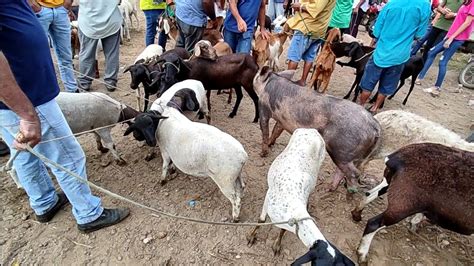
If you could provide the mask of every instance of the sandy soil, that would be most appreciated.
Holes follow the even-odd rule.
[[[97,193],[102,197],[105,206],[127,206],[131,208],[131,216],[121,224],[87,235],[78,232],[70,207],[66,207],[48,224],[39,224],[35,219],[24,192],[17,189],[9,177],[2,175],[0,190],[0,264],[63,265],[104,264],[167,265],[187,264],[280,265],[288,264],[307,251],[294,234],[286,234],[282,244],[281,256],[273,256],[271,245],[278,232],[277,227],[268,227],[260,230],[256,244],[252,247],[247,247],[246,235],[251,228],[228,226],[210,226],[151,216],[149,212]],[[148,150],[130,137],[122,137],[126,126],[116,126],[113,131],[117,147],[128,164],[122,167],[112,164],[103,168],[100,163],[111,158],[100,154],[96,149],[93,135],[78,137],[87,155],[87,166],[90,180],[98,185],[135,200],[172,213],[214,221],[226,221],[230,216],[230,204],[211,180],[180,174],[162,187],[157,183],[161,168],[161,157],[146,163],[144,158]],[[415,234],[410,232],[405,221],[377,233],[369,253],[371,265],[474,265],[474,238],[462,236],[431,225],[424,226]],[[227,96],[212,94],[213,125],[237,138],[244,146],[250,158],[243,169],[247,187],[242,200],[241,221],[256,221],[260,213],[266,191],[266,175],[271,162],[284,148],[288,141],[289,134],[283,134],[267,158],[260,158],[259,153],[261,136],[258,124],[251,123],[254,109],[249,97],[245,95],[237,116],[233,120],[227,117],[232,105],[226,103]],[[334,193],[325,192],[335,167],[327,156],[320,173],[317,187],[311,196],[309,211],[327,238],[356,261],[355,251],[367,220],[385,209],[385,199],[378,199],[365,211],[362,223],[354,223],[349,216],[355,202],[346,200],[345,192],[342,187]],[[407,85],[392,101],[387,101],[385,109],[403,109],[419,114],[439,123],[463,136],[469,134],[469,128],[474,122],[474,107],[468,107],[468,100],[474,98],[473,91],[467,90],[457,91],[457,76],[466,56],[457,56],[450,68],[441,97],[435,98],[424,94],[417,85],[406,106],[401,105],[407,90]],[[141,25],[140,32],[132,31],[132,41],[121,46],[121,68],[131,63],[144,47],[144,19],[140,13]],[[337,66],[327,93],[340,97],[346,93],[354,78],[354,70]],[[134,94],[128,87],[130,75],[120,73],[119,86],[121,90],[108,94],[117,99],[132,106],[136,106]],[[383,169],[383,161],[373,161],[367,170],[372,174],[381,176]],[[425,82],[433,84],[437,67],[433,67]],[[93,91],[107,92],[102,84],[94,82]],[[193,208],[189,204],[190,199],[197,203]],[[103,56],[100,56],[101,68],[103,74]],[[365,32],[360,32],[364,39],[368,42]],[[7,158],[2,158],[1,163],[5,163]]]

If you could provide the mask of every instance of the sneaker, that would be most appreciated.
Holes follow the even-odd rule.
[[[57,213],[61,208],[69,203],[69,201],[66,196],[63,192],[59,192],[61,193],[58,193],[58,200],[56,204],[48,211],[44,214],[40,215],[36,215],[36,220],[41,223],[45,223],[51,221],[52,219]]]
[[[439,90],[439,88],[434,86],[434,87],[427,88],[423,89],[423,92],[428,93],[433,93],[433,91]]]
[[[0,157],[6,156],[6,155],[10,154],[10,150],[8,146],[7,147],[6,143],[0,140]]]
[[[431,94],[431,96],[435,97],[439,97],[440,93],[440,90],[438,89],[433,90],[430,94]]]
[[[120,222],[126,218],[130,213],[127,208],[119,208],[115,209],[104,209],[102,213],[99,218],[89,223],[83,224],[78,224],[78,230],[84,233],[89,233],[106,227],[114,225]]]
[[[422,81],[421,79],[416,79],[415,82],[416,85],[421,85]]]
[[[77,85],[78,87],[78,91],[82,92],[85,91],[90,91],[90,84],[86,85],[80,84],[79,81]]]
[[[116,90],[116,84],[106,84],[105,86],[107,90],[107,91],[112,92]]]

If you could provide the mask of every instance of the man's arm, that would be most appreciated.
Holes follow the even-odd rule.
[[[214,1],[212,0],[204,0],[202,2],[204,12],[213,22],[216,18],[215,14]]]
[[[2,102],[20,117],[20,133],[17,137],[14,144],[17,149],[24,149],[24,145],[20,144],[28,144],[33,147],[41,141],[41,131],[39,119],[35,110],[31,102],[30,101],[19,87],[11,71],[7,60],[3,53],[0,50],[0,101]]]
[[[266,13],[266,6],[265,1],[261,1],[261,4],[259,10],[259,17],[258,15],[260,28],[261,35],[264,39],[268,39],[270,38],[270,34],[266,31],[265,27]]]
[[[237,22],[238,30],[241,32],[246,32],[247,30],[247,26],[246,22],[242,19],[238,10],[237,5],[238,0],[229,0],[229,8],[231,12],[232,16],[233,15]]]

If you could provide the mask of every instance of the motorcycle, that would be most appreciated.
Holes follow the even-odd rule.
[[[458,78],[459,83],[463,85],[465,87],[470,89],[474,89],[474,56],[472,53],[466,65],[461,71]]]

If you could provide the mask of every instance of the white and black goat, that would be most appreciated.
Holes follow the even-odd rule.
[[[367,263],[367,255],[374,236],[381,229],[395,224],[412,215],[420,213],[427,217],[430,222],[452,231],[466,235],[474,234],[474,153],[459,149],[433,143],[419,143],[403,147],[385,159],[384,183],[388,184],[388,188],[381,194],[387,193],[388,197],[387,209],[382,213],[368,220],[358,250],[359,263]]]
[[[175,167],[185,174],[200,177],[209,177],[217,184],[224,196],[228,198],[232,205],[232,215],[233,221],[238,221],[244,184],[241,173],[248,156],[241,143],[228,134],[210,125],[190,121],[178,109],[165,105],[161,113],[157,110],[152,110],[138,115],[135,120],[126,131],[124,135],[132,133],[139,142],[145,140],[149,146],[155,147],[158,143],[163,160],[162,173],[160,180],[161,184],[165,182],[170,169]]]
[[[259,218],[259,223],[265,222],[267,214],[273,222],[278,222],[311,217],[307,210],[309,196],[315,187],[319,170],[325,156],[325,141],[316,129],[307,129],[301,128],[294,131],[286,148],[273,162],[268,173],[268,189],[263,206],[262,212]],[[280,252],[282,236],[287,231],[294,233],[310,251],[295,262],[297,265],[308,262],[324,265],[355,265],[325,238],[313,220],[303,220],[294,225],[285,224],[275,225],[281,229],[279,235],[272,247],[275,255]],[[258,227],[255,228],[248,237],[248,244],[252,245],[255,241]]]

